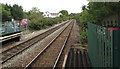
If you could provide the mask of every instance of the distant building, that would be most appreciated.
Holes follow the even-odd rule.
[[[43,14],[44,17],[48,17],[53,18],[58,17],[63,14],[59,13],[51,13],[47,11],[48,12],[43,13]]]

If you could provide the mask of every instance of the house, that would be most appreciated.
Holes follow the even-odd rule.
[[[53,18],[58,17],[63,14],[59,13],[51,13],[47,11],[48,12],[44,12],[43,15],[44,17],[48,17]]]

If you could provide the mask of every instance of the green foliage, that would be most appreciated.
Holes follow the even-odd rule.
[[[42,18],[37,20],[35,19],[31,19],[30,24],[29,23],[30,28],[32,28],[38,30],[43,29],[48,27],[53,26],[53,25],[61,22],[61,19],[59,18]]]
[[[24,19],[28,18],[29,14],[28,12],[23,12],[23,19]]]
[[[19,6],[16,4],[15,3],[11,9],[11,13],[14,19],[19,20],[23,19],[23,11],[22,6]]]
[[[87,43],[87,38],[88,34],[87,31],[83,31],[85,32],[81,32],[79,38],[79,39],[82,44]]]
[[[88,10],[87,10],[89,14],[93,16],[94,22],[98,22],[102,20],[103,18],[114,14],[118,14],[120,11],[119,7],[120,9],[120,2],[89,2],[88,6]]]
[[[43,20],[44,20],[41,14],[41,13],[38,8],[34,7],[33,6],[32,10],[29,11],[28,16],[27,18],[30,19],[30,23],[29,24],[30,28],[32,28],[38,30],[42,28],[43,24]],[[27,13],[26,12],[26,14],[27,14]]]
[[[2,22],[2,5],[0,3],[0,22]]]
[[[58,13],[62,13],[63,14],[59,17],[61,17],[63,21],[65,21],[69,19],[68,12],[67,10],[62,10]]]
[[[62,10],[58,13],[62,13],[62,15],[67,16],[68,16],[68,11],[66,10]]]
[[[59,16],[61,17],[63,21],[65,21],[69,19],[69,17],[64,15]]]
[[[15,4],[13,6],[5,4],[0,4],[1,7],[2,5],[2,21],[4,22],[5,21],[9,21],[13,18],[17,20],[19,20],[23,19],[23,11],[22,6],[19,6]]]
[[[48,27],[53,26],[53,25],[61,22],[62,20],[63,19],[59,17],[55,18],[45,18],[42,16],[43,12],[39,12],[41,11],[37,8],[35,7],[33,8],[31,8],[33,9],[28,12],[30,13],[24,13],[26,14],[28,19],[30,19],[29,27],[36,30],[44,29]]]
[[[83,4],[82,9],[83,11],[87,9],[85,4],[84,6]]]
[[[80,27],[80,42],[82,43],[86,43],[87,41],[87,23],[89,22],[96,23],[100,23],[101,20],[108,16],[115,14],[120,14],[120,8],[119,10],[120,6],[120,2],[89,2],[87,7],[86,5],[85,7],[85,4],[82,8],[83,11],[81,13],[77,14],[72,14],[71,13],[70,18],[76,19],[76,20]]]
[[[2,19],[3,23],[5,21],[10,21],[12,17],[11,14],[11,12],[8,6],[9,5],[1,4],[0,4],[2,7]]]
[[[33,7],[32,10],[29,11],[30,14],[39,13],[43,14],[43,13],[39,11],[41,10],[36,7]]]

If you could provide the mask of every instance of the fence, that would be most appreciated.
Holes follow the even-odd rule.
[[[120,67],[120,30],[119,28],[105,27],[90,23],[88,23],[88,52],[92,67]]]

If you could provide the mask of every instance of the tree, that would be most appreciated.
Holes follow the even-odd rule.
[[[24,12],[26,13],[24,14],[28,14],[28,19],[30,19],[29,28],[31,29],[38,30],[46,28],[50,26],[54,26],[53,25],[58,23],[59,21],[59,24],[62,20],[63,19],[59,17],[55,18],[47,18],[42,16],[43,12],[39,12],[41,11],[36,7],[33,7],[28,13]]]
[[[62,10],[58,13],[62,13],[62,15],[68,16],[68,11],[66,10]]]
[[[83,4],[82,9],[83,11],[87,9],[85,4],[84,6]]]
[[[0,4],[2,7],[2,19],[3,23],[5,21],[10,21],[12,17],[11,14],[11,12],[8,5],[6,4],[7,5],[3,4]]]
[[[24,11],[23,13],[23,17],[24,19],[29,18],[29,12]]]
[[[43,12],[39,12],[41,11],[36,7],[34,7],[27,13],[29,14],[28,18],[31,19],[39,19],[43,18],[42,13],[43,15]]]
[[[95,22],[99,22],[100,21],[105,17],[115,14],[118,14],[120,11],[119,7],[120,9],[120,2],[89,2],[88,5],[88,13],[94,17]]]
[[[87,7],[85,6],[82,7],[82,11],[83,10],[80,14],[75,16],[74,18],[76,19],[80,26],[80,41],[83,43],[87,42],[87,23],[89,22],[94,23],[92,22],[97,23],[98,22],[99,24],[101,20],[102,22],[102,19],[105,19],[103,18],[114,14],[119,14],[120,12],[120,8],[119,10],[120,6],[120,2],[89,2]]]
[[[28,11],[32,14],[35,13],[39,13],[40,11],[41,10],[36,7],[33,7],[32,10]],[[41,12],[41,14],[42,14],[42,13]]]
[[[38,30],[42,29],[42,28],[44,25],[43,21],[44,23],[44,19],[42,15],[44,13],[40,12],[40,11],[37,7],[33,7],[27,14],[28,14],[28,19],[30,19],[30,25],[29,23],[30,28],[32,28]]]
[[[23,11],[22,6],[19,6],[16,4],[15,3],[11,9],[11,13],[14,19],[19,20],[23,19],[23,13],[24,15]]]

